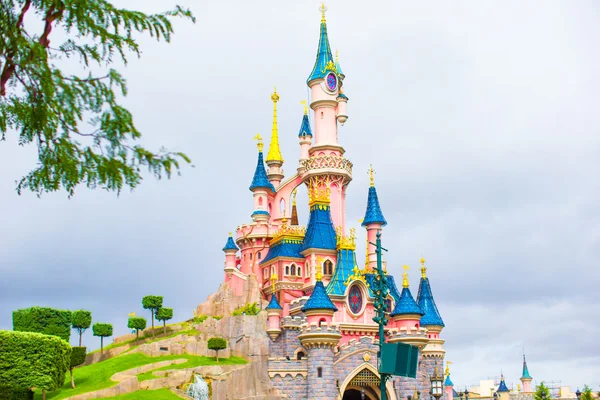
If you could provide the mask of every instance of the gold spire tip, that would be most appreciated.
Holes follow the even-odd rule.
[[[339,62],[339,52],[336,48],[335,59],[336,60],[334,61]]]
[[[279,101],[280,98],[276,91],[276,86],[274,86],[274,91],[272,95],[271,94],[271,99],[275,104],[278,100]]]
[[[293,197],[293,206],[297,205],[296,204],[296,201],[297,189],[294,189],[292,193]]]
[[[299,103],[302,104],[304,107],[304,114],[307,115],[308,115],[308,108],[307,101],[305,100],[303,100]]]
[[[422,278],[426,278],[426,272],[427,268],[425,267],[425,263],[426,261],[423,256],[420,260],[421,266],[421,268]]]
[[[257,140],[257,147],[260,153],[261,152],[262,152],[264,144],[262,138],[259,132],[258,134],[252,139]]]
[[[403,276],[403,288],[407,288],[409,287],[408,274],[407,270],[408,271],[410,267],[406,265],[403,266],[404,271]]]
[[[232,232],[229,232],[229,237],[232,237]]]
[[[372,187],[376,186],[374,184],[374,177],[375,171],[373,169],[372,164],[370,164],[369,174],[370,178],[370,186]]]
[[[322,17],[321,22],[326,22],[325,15],[326,11],[328,10],[324,2],[321,2],[321,4],[319,8],[320,13],[321,11]]]

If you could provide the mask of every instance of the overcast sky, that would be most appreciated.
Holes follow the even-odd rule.
[[[332,49],[339,49],[348,98],[348,121],[338,136],[355,168],[347,199],[349,224],[358,228],[366,207],[369,162],[376,168],[376,185],[387,224],[383,237],[390,272],[399,277],[403,263],[410,265],[411,288],[416,295],[419,257],[425,256],[437,305],[447,326],[442,333],[455,385],[473,384],[504,372],[509,386],[518,383],[523,348],[535,381],[561,380],[573,389],[586,383],[600,391],[600,298],[598,294],[600,249],[600,54],[598,50],[600,5],[597,1],[390,1],[368,2],[330,0],[327,20]],[[81,188],[70,201],[65,193],[17,196],[14,182],[36,165],[34,149],[18,147],[14,136],[0,144],[0,201],[3,205],[0,266],[0,329],[11,329],[11,310],[34,305],[91,310],[95,321],[114,323],[116,334],[125,334],[128,312],[150,316],[141,306],[142,295],[162,294],[178,320],[190,319],[194,307],[216,290],[223,277],[223,244],[238,224],[249,222],[254,203],[249,188],[256,161],[256,147],[251,138],[258,132],[270,136],[273,85],[277,85],[281,147],[288,176],[296,169],[299,150],[297,135],[303,113],[299,102],[307,96],[306,80],[314,64],[319,31],[317,1],[180,1],[198,16],[197,24],[177,20],[172,45],[142,39],[143,57],[125,68],[130,93],[125,101],[143,134],[143,144],[154,150],[162,146],[188,153],[195,166],[169,182],[148,178],[134,193],[115,194]],[[118,0],[115,4],[151,12],[165,10],[178,3],[170,0]],[[307,222],[306,194],[301,193],[300,221]],[[100,343],[89,331],[83,341],[92,349]],[[358,260],[364,259],[363,246],[358,246]],[[364,231],[359,229],[359,244],[364,242]]]

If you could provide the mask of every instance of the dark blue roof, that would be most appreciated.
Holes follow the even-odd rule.
[[[365,216],[361,226],[365,227],[370,224],[375,223],[379,223],[383,226],[388,225],[383,215],[380,207],[376,190],[374,186],[369,187],[368,200]]]
[[[445,326],[436,306],[432,293],[428,278],[421,278],[417,298],[417,302],[425,314],[421,317],[421,325],[426,326]]]
[[[444,383],[444,386],[454,386],[453,383],[450,378],[450,374],[448,374]]]
[[[510,391],[507,387],[503,377],[502,376],[501,381],[499,387],[497,391],[498,392],[502,393],[503,392],[510,392]]]
[[[336,311],[338,310],[332,302],[327,293],[322,281],[318,280],[316,283],[313,291],[310,297],[302,308],[301,311],[316,310],[327,310],[325,309]]]
[[[275,192],[275,188],[268,179],[264,165],[263,152],[259,150],[258,156],[258,160],[257,165],[252,182],[249,188],[252,191],[258,188],[264,188]]]
[[[264,264],[278,257],[304,259],[304,257],[300,254],[299,250],[301,246],[300,242],[296,240],[286,239],[285,238],[273,246],[269,248],[268,252],[266,256],[259,264]]]
[[[355,251],[350,249],[339,249],[337,255],[337,263],[334,274],[331,279],[326,288],[327,295],[334,295],[341,296],[345,295],[346,287],[345,283],[349,276],[353,274],[353,268],[357,265]]]
[[[335,250],[337,247],[336,234],[331,217],[330,209],[330,205],[316,204],[311,207],[309,221],[303,242],[299,252],[312,248]]]
[[[400,300],[396,303],[394,309],[390,315],[392,316],[401,315],[415,314],[422,315],[424,314],[420,307],[416,303],[411,293],[409,288],[405,287],[402,291],[400,296]]]
[[[273,294],[269,303],[265,309],[267,310],[272,309],[278,309],[278,310],[282,309],[282,308],[277,299],[275,295],[276,294]]]
[[[239,250],[239,249],[236,245],[231,235],[230,235],[225,245],[222,250],[224,251],[231,250]]]
[[[313,136],[310,125],[308,115],[304,114],[299,132],[298,137],[308,136],[313,137]]]
[[[320,25],[320,33],[318,49],[316,60],[315,64],[307,82],[320,78],[324,78],[328,72],[325,70],[325,66],[330,62],[333,62],[333,59],[328,38],[326,22],[322,21]]]

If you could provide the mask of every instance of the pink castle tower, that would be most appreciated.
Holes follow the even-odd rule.
[[[531,393],[531,382],[533,378],[530,375],[527,364],[525,356],[525,354],[523,354],[523,368],[522,375],[520,379],[522,383],[523,387],[522,392],[525,393]]]

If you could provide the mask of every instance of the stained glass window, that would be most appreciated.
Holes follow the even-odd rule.
[[[350,288],[348,301],[350,309],[352,313],[357,314],[362,310],[363,301],[362,292],[358,286],[356,284]]]
[[[337,79],[335,75],[336,74],[330,73],[327,76],[326,80],[328,89],[331,91],[335,91],[337,87]]]

